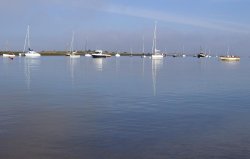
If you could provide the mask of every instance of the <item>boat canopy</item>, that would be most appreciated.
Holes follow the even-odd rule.
[[[101,50],[95,50],[95,53],[102,54],[104,52]]]

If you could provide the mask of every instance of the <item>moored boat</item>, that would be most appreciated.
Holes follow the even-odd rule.
[[[24,53],[23,54],[19,54],[19,56],[22,56],[23,55],[27,57],[40,57],[41,55],[42,54],[38,53],[35,51],[31,49],[29,48],[31,48],[30,41],[30,26],[27,27],[26,39],[25,37],[24,51],[23,51]],[[24,52],[25,51],[26,45],[27,43],[28,48],[28,52]]]
[[[3,56],[4,57],[14,58],[15,56],[15,54],[11,53],[4,53]]]
[[[91,54],[87,54],[89,53],[85,54],[86,57],[91,57]]]
[[[92,54],[92,57],[95,58],[102,58],[111,57],[111,55],[107,54],[103,54],[103,51],[101,50],[96,50],[94,54]]]
[[[29,50],[28,52],[24,54],[26,57],[38,57],[42,56],[38,53],[30,49]]]
[[[240,57],[239,56],[229,55],[227,56],[222,56],[218,57],[221,59],[219,60],[226,61],[239,61],[240,59]]]
[[[202,52],[198,54],[197,57],[200,58],[207,57],[209,56],[204,53]]]
[[[70,48],[70,52],[65,55],[68,56],[71,58],[80,58],[80,55],[75,54],[77,53],[77,51],[73,51],[74,41],[74,31],[72,34],[72,38]]]
[[[154,59],[163,59],[164,56],[161,52],[160,54],[160,50],[157,50],[156,43],[157,42],[156,38],[157,26],[157,22],[155,22],[154,34],[153,41],[152,53],[151,58]]]
[[[226,56],[222,56],[218,57],[221,59],[219,60],[226,61],[239,61],[240,59],[240,57],[239,56],[231,55],[229,53],[229,48],[228,46],[227,55]]]

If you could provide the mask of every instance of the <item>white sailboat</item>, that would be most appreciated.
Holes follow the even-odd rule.
[[[77,51],[73,51],[74,39],[74,31],[72,34],[71,44],[70,47],[70,52],[67,54],[65,55],[68,56],[71,58],[80,58],[80,55],[76,55]]]
[[[91,57],[93,55],[86,53],[88,54],[85,54],[86,57]]]
[[[92,55],[88,53],[85,53],[85,57],[92,57]],[[85,42],[85,52],[87,52],[87,39]]]
[[[222,56],[218,57],[221,59],[219,60],[226,61],[240,61],[240,57],[238,56],[233,55],[229,55],[229,49],[228,47],[227,55],[226,56]]]
[[[4,57],[14,58],[15,56],[15,54],[11,53],[4,53],[3,56]]]
[[[117,50],[117,54],[116,52],[115,57],[120,57],[120,55]]]
[[[158,51],[156,46],[158,45],[156,45],[157,43],[156,44],[157,40],[156,41],[157,37],[157,34],[156,36],[157,28],[157,22],[155,22],[154,35],[153,40],[152,53],[152,57],[151,55],[152,59],[163,59],[164,55],[162,53],[161,54],[159,49]]]
[[[24,56],[29,57],[40,57],[41,55],[33,50],[31,49],[30,40],[30,28],[28,24],[27,31],[25,41],[24,50],[25,52],[26,46],[27,43],[28,47],[28,52],[24,53]]]
[[[10,52],[8,48],[8,40],[7,42],[6,46],[7,45],[6,49],[6,53],[3,53],[3,57],[5,57],[12,58],[12,60],[15,56],[15,54]]]

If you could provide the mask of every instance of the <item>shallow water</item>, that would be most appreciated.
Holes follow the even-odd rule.
[[[129,57],[98,59],[83,57],[79,59],[72,59],[65,57],[44,57],[31,59],[22,57],[18,57],[13,60],[0,58],[0,158],[7,159],[33,158],[60,159],[68,158],[103,159],[119,159],[137,158],[150,159],[154,158],[189,159],[199,158],[206,159],[217,158],[233,159],[235,158],[250,158],[250,84],[250,60],[246,58],[234,63],[222,62],[215,58],[206,59],[186,58],[167,58],[153,61],[149,58]]]

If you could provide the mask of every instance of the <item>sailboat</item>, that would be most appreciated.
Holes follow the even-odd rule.
[[[208,57],[208,56],[203,50],[201,46],[200,49],[200,53],[196,56],[199,58],[201,58]]]
[[[130,48],[130,57],[134,56],[133,55],[133,51],[131,47]]]
[[[31,49],[30,40],[30,28],[28,24],[27,31],[25,40],[24,51],[23,52],[24,56],[31,57],[40,57],[41,55],[33,50]],[[26,48],[26,43],[28,46],[28,52],[24,53],[24,52]]]
[[[6,53],[3,53],[3,57],[7,57],[13,59],[15,56],[15,54],[10,52],[8,49],[8,40],[7,42],[6,46],[7,44]]]
[[[121,56],[118,52],[117,50],[117,53],[115,55],[116,57],[120,57]]]
[[[91,57],[92,55],[88,53],[86,53],[85,56],[87,57]]]
[[[152,59],[161,59],[165,56],[161,53],[160,54],[160,50],[157,50],[157,46],[156,48],[157,44],[156,46],[157,39],[156,41],[157,37],[156,35],[157,29],[157,22],[155,22],[154,35],[153,40],[152,53],[152,57],[151,55]]]
[[[3,56],[4,57],[14,58],[15,56],[15,54],[11,53],[4,53]]]
[[[146,58],[145,52],[145,48],[144,45],[145,47],[144,42],[144,37],[143,35],[142,42],[143,40],[142,49],[142,56],[140,57],[145,58]]]
[[[87,51],[87,39],[85,42],[85,52],[86,52],[88,53],[84,53],[86,54],[85,55],[85,57],[91,57],[93,55],[89,54]]]
[[[65,55],[68,56],[71,58],[80,58],[80,55],[76,55],[77,51],[73,51],[74,37],[74,33],[73,31],[72,36],[70,48],[70,52],[67,54]]]
[[[233,55],[229,55],[229,49],[228,47],[227,55],[226,56],[222,56],[218,57],[221,59],[219,60],[226,61],[239,61],[240,59],[240,57],[238,56]]]

